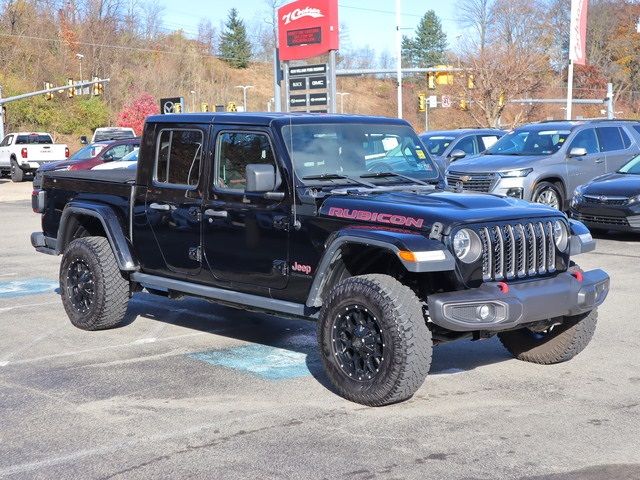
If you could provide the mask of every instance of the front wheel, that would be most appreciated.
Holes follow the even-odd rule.
[[[557,185],[549,182],[541,182],[536,187],[532,197],[533,202],[549,206],[558,210],[563,210],[563,206],[564,200],[561,192]]]
[[[499,339],[503,345],[515,358],[524,361],[541,364],[553,364],[568,361],[585,349],[595,332],[597,321],[597,309],[583,314],[564,318],[561,324],[553,326],[543,330],[528,328],[504,332],[498,334]]]
[[[392,277],[386,275],[372,274],[348,278],[333,288],[323,306],[318,324],[318,337],[323,363],[328,376],[338,393],[349,400],[369,406],[381,406],[402,401],[411,397],[422,384],[430,368],[432,345],[431,333],[427,327],[420,302],[412,290]]]
[[[60,284],[62,301],[67,314],[73,325],[84,330],[97,330],[113,328],[119,325],[124,321],[130,295],[130,284],[121,274],[111,247],[107,239],[103,237],[83,237],[72,241],[65,250],[60,267]]]

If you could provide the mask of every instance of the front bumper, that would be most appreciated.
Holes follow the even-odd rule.
[[[582,273],[582,282],[569,272],[561,273],[552,278],[539,279],[509,284],[507,292],[503,283],[485,283],[480,288],[431,295],[428,299],[429,316],[436,325],[454,331],[499,331],[512,329],[525,324],[565,316],[572,316],[592,310],[604,302],[609,290],[609,276],[603,270],[597,269]],[[484,313],[489,312],[490,316],[483,319],[480,310],[485,305]]]
[[[605,230],[628,231],[640,231],[640,204],[636,203],[629,205],[594,205],[579,203],[572,205],[570,212],[570,217],[578,220],[585,224],[589,228]]]

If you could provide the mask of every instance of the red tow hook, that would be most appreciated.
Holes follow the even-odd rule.
[[[571,271],[571,275],[579,282],[582,283],[584,278],[584,276],[582,270],[576,270],[572,272]]]
[[[505,294],[509,293],[509,287],[507,283],[503,282],[498,282],[497,285],[501,293]]]

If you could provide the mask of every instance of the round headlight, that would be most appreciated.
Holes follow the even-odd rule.
[[[476,233],[469,229],[462,229],[456,233],[453,239],[453,247],[455,255],[462,261],[465,263],[472,263],[476,261],[480,258],[482,251],[482,244],[480,239]]]
[[[569,241],[567,228],[565,224],[560,220],[556,220],[553,225],[553,233],[555,244],[558,250],[562,252],[566,251]]]

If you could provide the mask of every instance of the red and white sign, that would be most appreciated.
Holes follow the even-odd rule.
[[[452,104],[452,99],[450,95],[442,95],[441,104],[443,108],[451,108]]]
[[[284,61],[306,59],[327,53],[332,50],[339,50],[338,5],[337,0],[296,0],[281,7],[278,11],[279,53],[280,59]]]
[[[586,65],[586,42],[587,22],[588,0],[571,0],[571,7],[570,41],[569,50],[570,60],[575,64]]]

